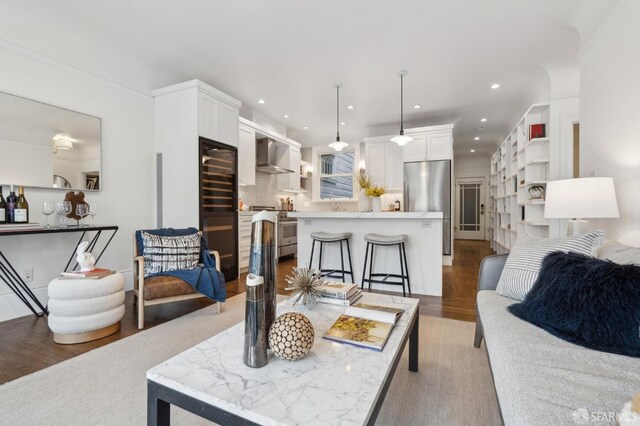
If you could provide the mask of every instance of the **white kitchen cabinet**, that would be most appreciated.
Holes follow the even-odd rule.
[[[452,159],[452,150],[451,131],[447,132],[439,132],[427,134],[427,160],[441,160]]]
[[[300,183],[300,171],[301,153],[299,147],[287,144],[278,145],[278,166],[293,171],[293,173],[279,174],[277,177],[277,189],[283,191],[299,192],[301,188]]]
[[[251,238],[252,218],[253,212],[240,212],[238,218],[238,250],[239,254],[238,259],[239,271],[240,273],[247,272],[249,264]]]
[[[365,144],[365,160],[366,168],[369,174],[375,182],[375,184],[384,186],[389,190],[401,190],[403,185],[403,148],[394,142],[386,141],[384,142],[370,142]]]
[[[240,185],[245,185],[252,186],[256,184],[256,133],[253,128],[243,123],[239,123],[239,130],[238,155],[238,181]]]
[[[236,106],[227,104],[214,96],[204,91],[199,91],[198,96],[199,114],[198,127],[200,136],[232,146],[237,147],[239,138],[238,127],[239,110]]]
[[[410,162],[427,161],[427,140],[425,135],[417,135],[413,134],[410,136],[414,139],[407,143],[403,148],[403,158],[404,162]]]

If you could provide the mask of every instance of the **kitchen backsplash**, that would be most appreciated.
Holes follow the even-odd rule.
[[[271,206],[279,208],[280,204],[279,198],[283,198],[290,197],[294,198],[294,208],[296,208],[294,194],[289,194],[279,193],[277,189],[277,175],[273,174],[268,174],[260,172],[256,172],[256,186],[243,186],[239,187],[239,196],[242,200],[244,205],[249,207],[258,205],[261,206]]]

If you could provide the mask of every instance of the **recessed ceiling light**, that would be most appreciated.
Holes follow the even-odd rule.
[[[350,110],[354,109],[355,108],[354,105],[348,105],[347,109],[348,108]]]
[[[496,89],[500,88],[500,84],[496,83],[495,83],[491,85],[491,89]]]
[[[481,120],[479,121],[483,122],[487,122],[487,118],[481,118]]]
[[[478,127],[477,130],[478,132],[482,132],[485,131],[485,127]]]
[[[475,138],[474,136],[474,140],[476,141],[480,140],[480,138],[476,136]]]
[[[309,128],[309,126],[304,126],[303,128],[306,130],[310,129]]]
[[[475,149],[471,149],[470,151],[471,153],[475,153],[476,152]]]
[[[421,107],[421,105],[417,104],[415,106],[414,104],[414,109],[420,109]]]
[[[289,118],[289,116],[290,115],[286,114],[283,116],[285,119]]]
[[[344,126],[348,123],[344,122],[339,123],[343,126]]]
[[[265,104],[265,100],[263,99],[259,99],[258,102],[260,104]]]

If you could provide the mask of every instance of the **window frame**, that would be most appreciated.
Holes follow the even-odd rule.
[[[322,155],[333,154],[337,153],[333,149],[322,147],[314,147],[312,151],[314,168],[317,172],[315,174],[314,172],[312,202],[352,202],[357,201],[357,188],[356,173],[358,172],[359,154],[359,146],[356,144],[348,147],[339,152],[351,152],[354,154],[353,159],[353,169],[352,173],[336,173],[327,175],[322,173]],[[352,178],[352,187],[353,189],[351,198],[321,198],[321,179],[324,177],[345,177],[350,175]]]

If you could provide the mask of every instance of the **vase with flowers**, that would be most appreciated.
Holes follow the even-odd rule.
[[[373,212],[381,212],[381,197],[387,190],[382,186],[373,185],[364,192],[370,197],[371,197],[372,209]]]
[[[364,169],[361,169],[357,176],[357,181],[360,189],[358,193],[358,210],[362,212],[371,212],[371,199],[366,193],[367,189],[373,185],[373,180],[370,175],[367,174]]]

